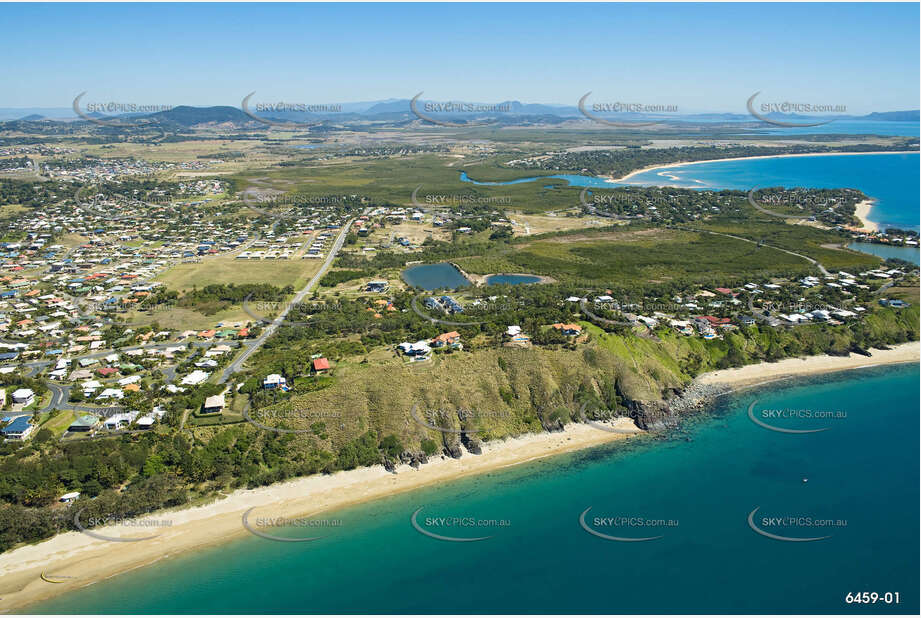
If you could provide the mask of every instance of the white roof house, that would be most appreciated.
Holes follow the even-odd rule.
[[[98,400],[111,399],[122,399],[124,396],[124,392],[120,389],[111,388],[107,388],[95,398]]]
[[[211,375],[208,373],[200,370],[196,370],[191,373],[182,379],[181,383],[184,385],[197,385],[203,383]]]
[[[12,393],[12,399],[14,403],[22,403],[27,404],[32,402],[34,398],[34,393],[31,389],[25,388],[20,388]]]
[[[270,374],[264,379],[263,384],[264,387],[273,387],[282,385],[286,384],[286,379],[279,374]]]
[[[222,409],[225,405],[225,398],[223,394],[219,394],[206,398],[204,405],[204,409]]]

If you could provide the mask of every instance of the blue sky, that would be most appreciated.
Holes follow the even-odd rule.
[[[510,100],[574,105],[585,92],[594,91],[590,100],[675,105],[682,111],[745,111],[745,99],[760,89],[765,100],[846,105],[849,113],[919,108],[919,4],[870,4],[272,4],[0,4],[0,107],[68,107],[79,92],[89,91],[84,101],[112,101],[143,104],[238,105],[247,92],[257,91],[253,100],[322,103],[408,98],[424,90],[426,99],[495,102]]]

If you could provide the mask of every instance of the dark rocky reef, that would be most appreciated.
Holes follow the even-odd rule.
[[[665,394],[666,399],[662,401],[627,401],[629,414],[639,428],[649,431],[661,430],[674,427],[679,423],[681,417],[701,410],[710,404],[718,397],[727,393],[728,389],[722,386],[701,384],[694,382],[681,391],[671,390]]]

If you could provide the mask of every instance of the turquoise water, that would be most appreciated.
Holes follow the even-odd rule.
[[[438,263],[410,267],[402,272],[403,279],[410,285],[419,287],[425,290],[446,289],[453,289],[470,285],[470,281],[463,276],[457,268],[447,263]]]
[[[540,277],[529,275],[505,274],[500,274],[498,275],[491,275],[486,278],[486,284],[491,285],[506,284],[510,285],[531,284],[536,283],[540,281]]]
[[[713,162],[661,168],[638,174],[630,178],[630,185],[672,185],[691,188],[748,190],[754,187],[768,187],[772,186],[830,188],[845,187],[858,189],[878,201],[872,208],[869,218],[884,229],[889,226],[919,230],[918,198],[919,194],[919,154],[900,154],[784,157]]]
[[[748,190],[754,187],[784,186],[789,187],[841,188],[846,187],[859,189],[876,200],[869,218],[884,229],[889,226],[919,230],[918,198],[919,194],[919,155],[915,153],[832,156],[804,156],[722,161],[658,168],[632,176],[628,183],[609,183],[602,178],[576,175],[556,175],[549,178],[565,179],[574,187],[612,187],[632,185],[652,186],[669,185],[699,189],[725,189]],[[519,184],[549,177],[531,177],[504,182],[476,182],[462,172],[460,180],[482,185]]]
[[[397,496],[327,515],[342,520],[342,526],[311,543],[283,543],[252,537],[158,563],[27,609],[37,613],[653,613],[731,613],[917,613],[919,586],[918,367],[913,365],[854,371],[745,393],[691,422],[667,439],[648,438],[536,462],[434,488]],[[820,531],[832,537],[818,542],[781,542],[758,535],[749,528],[747,516],[756,506],[764,516],[811,516],[846,521],[846,525]],[[831,428],[819,433],[792,435],[765,430],[748,419],[747,408],[756,399],[756,410],[787,409],[844,412],[846,416],[818,422]],[[609,529],[596,527],[594,516],[623,516],[673,520],[677,526]],[[507,527],[445,528],[428,525],[426,516],[505,520]],[[900,592],[901,605],[848,605],[843,601],[849,592]],[[485,541],[459,543],[435,540],[414,530],[409,519],[419,507],[422,529],[458,537],[494,535]],[[599,538],[580,528],[579,515],[589,506],[588,526],[608,534],[636,537],[663,535],[649,542],[616,542]],[[785,536],[814,536],[812,529],[768,528]],[[816,429],[816,421],[785,421],[774,424]]]
[[[889,246],[875,243],[851,242],[848,246],[848,248],[880,257],[886,259],[891,258],[895,258],[907,261],[917,265],[921,264],[919,260],[919,248]]]

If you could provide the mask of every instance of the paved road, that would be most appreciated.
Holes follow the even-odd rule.
[[[48,412],[61,406],[69,401],[69,395],[70,387],[56,384],[49,381],[45,383],[51,392],[52,396],[48,404],[38,412]]]
[[[325,260],[317,272],[286,306],[280,314],[265,328],[260,336],[251,342],[244,343],[245,350],[238,358],[225,368],[219,383],[226,383],[234,373],[238,372],[249,357],[264,344],[266,340],[270,337],[285,320],[285,318],[292,308],[298,305],[303,299],[325,274],[335,259],[338,252],[342,247],[355,219],[351,219],[344,224],[343,228],[329,252]]]

